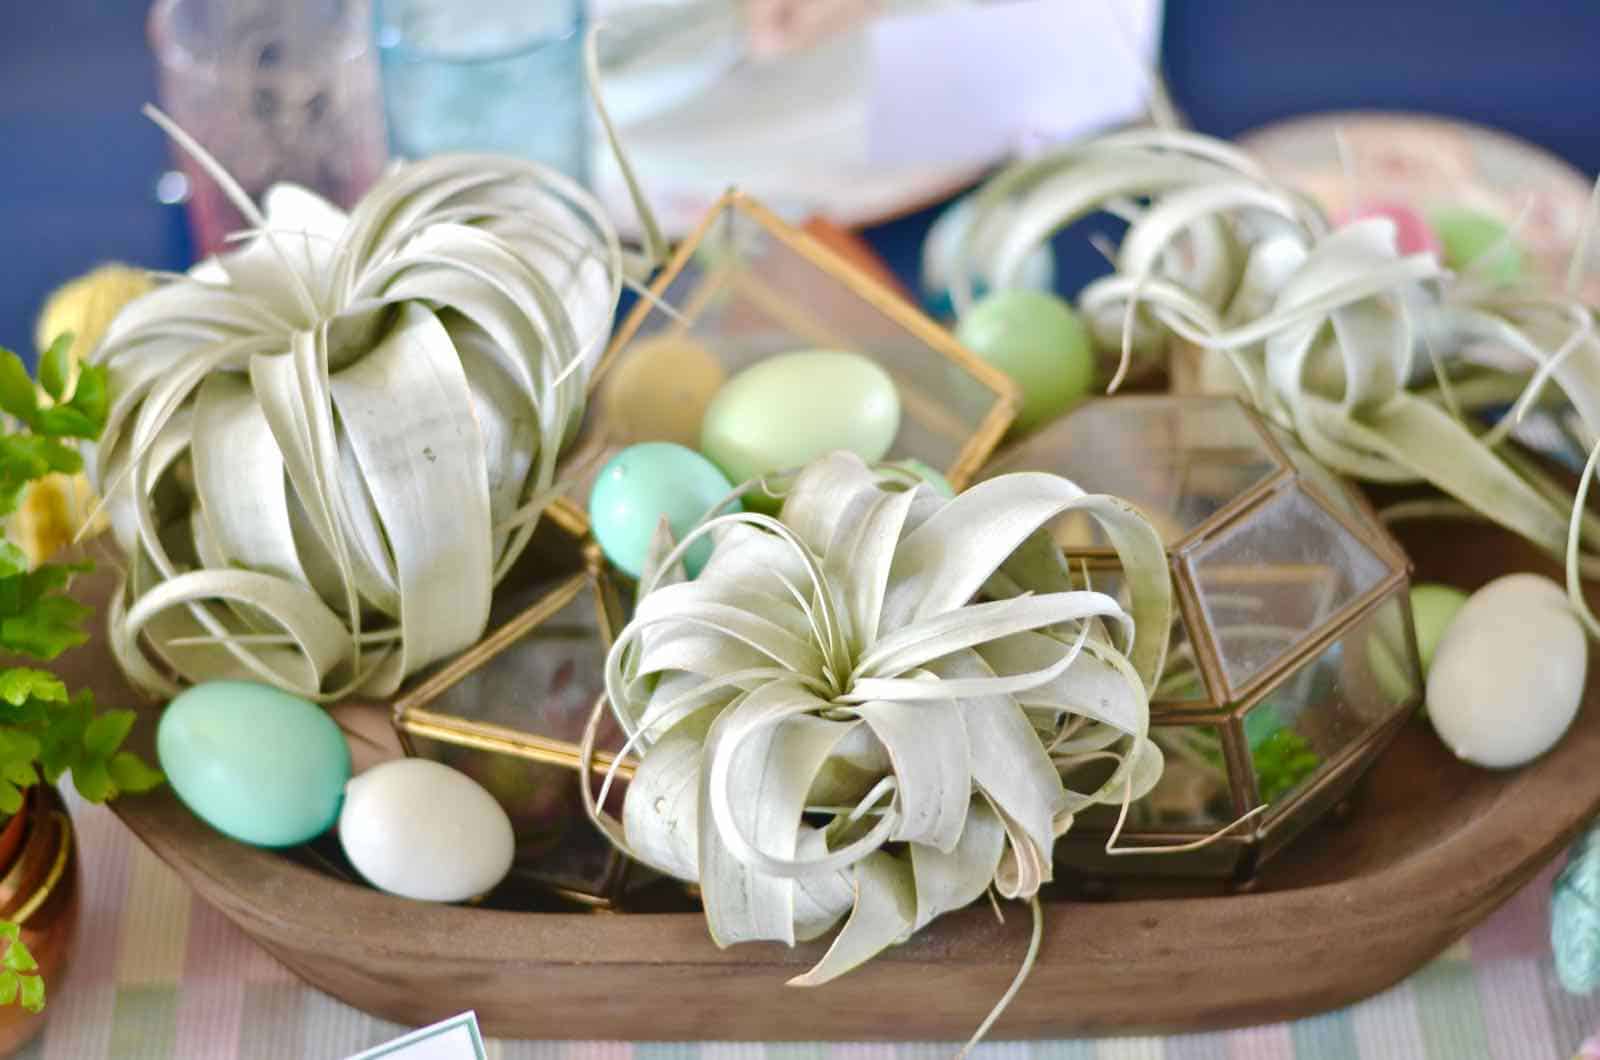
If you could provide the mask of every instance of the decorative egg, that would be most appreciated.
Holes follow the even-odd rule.
[[[1443,262],[1458,273],[1471,267],[1476,276],[1503,284],[1513,283],[1522,278],[1524,267],[1522,250],[1510,236],[1506,225],[1489,215],[1464,207],[1448,207],[1433,211],[1430,216],[1431,225],[1443,249]],[[1477,262],[1486,255],[1492,255],[1486,260]]]
[[[1443,247],[1424,217],[1414,208],[1403,203],[1378,201],[1365,203],[1341,216],[1341,223],[1375,217],[1387,218],[1395,225],[1397,250],[1405,255],[1427,252],[1443,258]]]
[[[600,388],[599,402],[608,437],[627,443],[650,440],[667,441],[690,447],[698,444],[704,412],[727,377],[721,363],[708,349],[686,337],[663,337],[635,341],[627,347],[626,356],[606,374]]]
[[[955,336],[974,353],[1011,377],[1022,392],[1022,404],[1015,421],[1016,430],[1027,431],[1058,415],[1087,394],[1092,383],[1095,363],[1089,332],[1076,313],[1065,301],[1051,294],[1023,289],[1010,289],[993,293],[974,305],[959,321]]]
[[[1429,670],[1438,646],[1449,626],[1469,598],[1467,593],[1453,586],[1437,583],[1419,583],[1411,587],[1410,598],[1420,663],[1425,676]]]
[[[726,499],[733,488],[721,471],[702,455],[680,445],[666,442],[649,442],[632,445],[618,453],[602,468],[591,490],[588,509],[594,535],[609,561],[635,579],[641,574],[654,535],[662,515],[667,518],[675,540],[681,540],[718,502]],[[711,554],[712,544],[708,537],[696,543],[685,553],[684,565],[689,576],[694,578]],[[740,510],[739,500],[731,500],[724,511]]]
[[[942,498],[953,498],[956,491],[943,474],[924,462],[913,458],[908,458],[890,462],[889,466],[911,472],[931,487]]]
[[[1510,768],[1529,762],[1554,746],[1569,727],[1581,704],[1586,672],[1587,639],[1562,587],[1542,575],[1516,574],[1494,580],[1469,597],[1445,632],[1434,653],[1426,693],[1429,718],[1442,740],[1460,759],[1491,768]]]
[[[850,450],[870,463],[883,459],[899,431],[901,411],[899,395],[889,374],[874,361],[858,353],[807,349],[766,358],[737,373],[718,393],[706,413],[701,433],[700,450],[721,468],[732,482],[741,483],[763,474],[800,466],[836,450]]]
[[[1450,623],[1468,598],[1466,593],[1452,586],[1436,583],[1417,583],[1411,588],[1409,597],[1421,676],[1425,679],[1439,642]],[[1367,638],[1368,662],[1381,691],[1390,702],[1398,704],[1412,698],[1417,691],[1405,644],[1399,639],[1404,629],[1397,624],[1380,623]]]
[[[988,279],[973,271],[972,262],[986,257],[1007,230],[1006,220],[1017,210],[1014,205],[999,205],[993,211],[994,223],[977,232],[971,232],[974,213],[972,195],[959,199],[941,212],[928,231],[921,253],[921,285],[925,305],[934,316],[954,316],[952,289],[959,270],[966,267],[971,274],[972,295],[980,298],[989,292]],[[1019,277],[1020,286],[1038,290],[1048,290],[1053,287],[1055,278],[1054,260],[1049,245],[1038,247],[1023,263]],[[962,245],[969,238],[971,245]]]
[[[338,816],[344,787],[351,774],[351,756],[339,727],[324,710],[310,702],[265,685],[240,681],[213,681],[194,686],[175,697],[163,713],[157,732],[157,752],[160,764],[177,796],[201,819],[234,839],[264,847],[286,847],[309,841],[332,826]]]
[[[380,764],[348,782],[338,832],[346,856],[363,877],[379,889],[409,898],[445,902],[462,901],[488,892],[510,871],[514,854],[514,832],[505,810],[478,782],[452,768],[426,759],[406,758]]]

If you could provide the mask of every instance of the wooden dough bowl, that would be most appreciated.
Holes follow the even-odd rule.
[[[165,790],[114,804],[128,826],[201,895],[305,980],[356,1007],[402,1023],[423,1024],[471,1008],[489,1035],[532,1038],[774,1040],[965,1039],[1018,971],[1028,937],[1029,915],[1017,906],[1001,926],[985,902],[952,916],[833,984],[807,993],[783,984],[819,958],[820,946],[747,945],[719,951],[696,913],[521,912],[419,903],[383,895],[286,856],[237,844],[208,829]],[[1251,893],[1178,893],[1100,901],[1048,896],[1042,952],[1030,979],[991,1034],[996,1039],[1230,1027],[1305,1016],[1356,1001],[1399,981],[1467,932],[1559,854],[1600,805],[1600,689],[1592,671],[1583,711],[1560,747],[1522,771],[1492,774],[1455,761],[1420,720],[1402,730],[1342,816],[1320,825],[1268,866]],[[1498,530],[1454,524],[1415,527],[1406,540],[1421,577],[1473,587],[1507,570],[1554,568]],[[68,677],[89,685],[109,704],[132,698],[100,642],[73,653]],[[154,710],[143,716],[137,737],[149,748]]]

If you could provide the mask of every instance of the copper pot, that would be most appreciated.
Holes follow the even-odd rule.
[[[80,868],[73,825],[62,797],[53,786],[37,785],[28,791],[21,817],[22,837],[12,858],[0,864],[0,917],[20,924],[21,937],[36,960],[49,991],[62,983],[71,957],[80,913]],[[47,1010],[34,1015],[16,1004],[0,1007],[0,1056],[9,1055],[31,1040],[41,1030]]]

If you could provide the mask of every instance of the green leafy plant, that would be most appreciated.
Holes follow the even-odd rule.
[[[20,936],[20,928],[15,923],[0,920],[0,940],[4,940],[4,952],[0,959],[0,1006],[18,1002],[27,1010],[36,1013],[43,1009],[45,1002],[45,984],[38,972],[38,965]]]
[[[23,809],[24,790],[42,781],[53,784],[69,771],[80,795],[95,803],[125,792],[142,792],[159,784],[163,776],[122,746],[136,718],[132,710],[98,711],[91,692],[70,693],[61,679],[42,669],[21,665],[0,668],[0,814],[11,816]],[[21,429],[0,434],[0,519],[14,514],[30,485],[54,473],[77,474],[83,464],[74,442],[95,439],[104,427],[107,405],[105,369],[85,365],[73,375],[70,334],[59,337],[41,359],[37,387],[17,354],[0,348],[0,407]],[[9,541],[0,542],[0,653],[45,663],[89,639],[86,624],[92,610],[68,595],[71,577],[88,569],[87,564],[42,562],[33,566],[23,549]],[[44,984],[15,924],[0,920],[0,939],[8,940],[0,964],[0,1005],[17,1001],[34,1012],[44,1005]]]

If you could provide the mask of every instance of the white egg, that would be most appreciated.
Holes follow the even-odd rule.
[[[1588,641],[1562,586],[1540,575],[1518,574],[1500,578],[1479,589],[1464,604],[1438,644],[1427,679],[1426,698],[1429,720],[1448,748],[1465,761],[1491,768],[1509,768],[1525,764],[1554,747],[1571,724],[1583,699]]]
[[[406,758],[377,764],[348,782],[339,822],[340,841],[348,858],[367,880],[384,891],[416,899],[451,902],[468,899],[491,890],[510,870],[514,853],[513,829],[505,810],[484,787],[463,773],[428,759]]]

